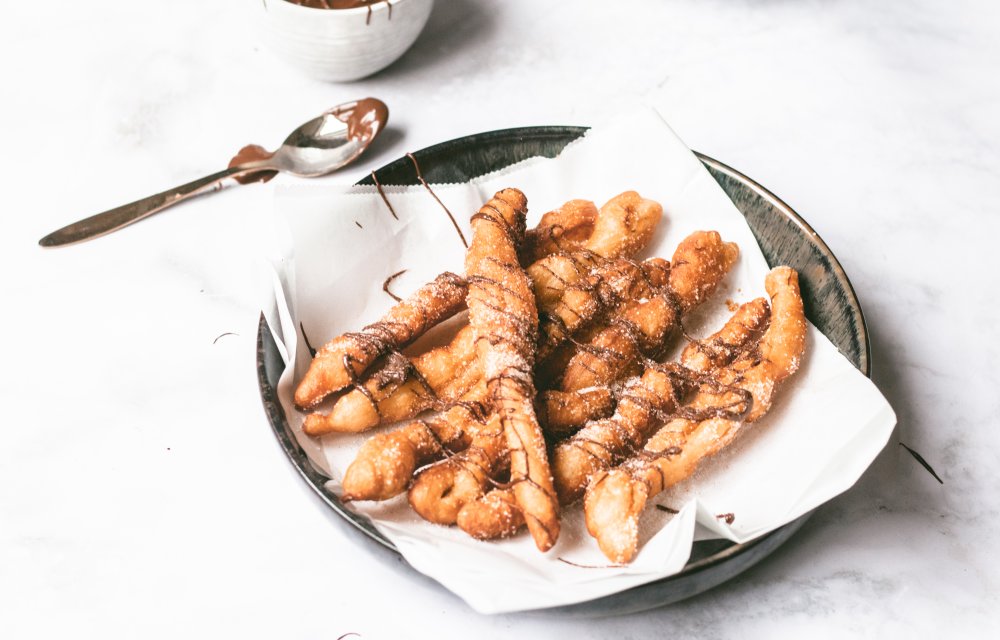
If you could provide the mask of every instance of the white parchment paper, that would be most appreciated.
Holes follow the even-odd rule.
[[[798,373],[783,388],[771,412],[720,455],[702,465],[695,476],[651,501],[679,511],[675,514],[649,507],[641,525],[641,551],[628,567],[610,567],[586,532],[579,505],[565,509],[561,537],[551,552],[540,554],[527,534],[493,544],[472,540],[456,529],[429,524],[410,511],[405,495],[384,503],[353,503],[350,507],[370,517],[378,529],[394,543],[412,566],[439,581],[482,613],[494,613],[550,607],[589,600],[674,574],[686,564],[694,537],[717,536],[744,543],[802,515],[852,486],[885,444],[896,420],[891,408],[872,383],[857,371],[818,330],[810,326],[806,356]],[[292,388],[309,364],[301,327],[315,348],[344,331],[356,330],[381,316],[394,303],[380,288],[386,276],[407,269],[391,288],[404,296],[445,270],[461,273],[465,250],[441,207],[423,187],[389,187],[385,191],[400,219],[394,219],[374,188],[295,186],[278,190],[275,209],[290,231],[287,257],[276,264],[272,280],[277,306],[270,323],[289,364],[279,384],[279,395],[300,443],[316,464],[328,472],[335,493],[343,472],[368,434],[328,436],[319,442],[300,433],[302,417],[291,405]],[[528,195],[530,226],[544,213],[575,197],[601,203],[630,188],[664,204],[665,215],[650,247],[641,255],[670,258],[678,242],[694,230],[713,229],[740,246],[741,259],[704,310],[684,324],[692,335],[708,335],[728,317],[725,300],[743,302],[764,294],[763,283],[768,267],[744,219],[702,165],[655,112],[639,108],[589,132],[554,159],[534,159],[462,185],[434,185],[434,191],[469,233],[468,219],[495,191],[512,185]],[[716,515],[727,512],[736,517],[730,525]]]

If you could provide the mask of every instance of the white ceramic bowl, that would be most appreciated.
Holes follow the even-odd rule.
[[[263,36],[268,47],[279,57],[317,79],[340,82],[360,79],[381,70],[399,58],[415,41],[428,19],[434,0],[390,0],[359,8],[338,10],[309,8],[283,0],[264,0]]]

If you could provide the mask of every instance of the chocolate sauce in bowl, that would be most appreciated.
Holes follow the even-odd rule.
[[[302,6],[311,8],[324,9],[346,9],[359,8],[369,6],[383,2],[389,4],[388,0],[285,0],[288,2]]]
[[[366,18],[366,25],[370,23],[373,6],[384,2],[388,9],[388,19],[391,20],[392,16],[392,3],[388,0],[284,0],[290,3],[299,5],[305,7],[319,9],[342,10],[366,7],[368,11]]]

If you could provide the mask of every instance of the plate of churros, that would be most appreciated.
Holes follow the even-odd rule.
[[[276,270],[276,311],[262,317],[258,341],[258,378],[267,416],[288,459],[325,504],[370,539],[399,553],[484,613],[533,609],[597,615],[632,612],[675,602],[728,580],[761,560],[799,529],[818,505],[852,485],[887,439],[895,417],[868,380],[870,352],[860,304],[835,256],[805,221],[774,195],[742,174],[706,156],[678,150],[673,187],[635,165],[615,175],[601,165],[618,143],[579,127],[534,127],[483,133],[428,147],[380,168],[354,189],[291,191],[277,196],[293,235],[294,254]],[[604,180],[614,185],[596,204],[591,193]],[[541,215],[531,209],[538,193]]]

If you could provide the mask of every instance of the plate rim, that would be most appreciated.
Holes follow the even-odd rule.
[[[257,346],[257,367],[259,391],[270,426],[288,460],[313,492],[356,531],[402,557],[398,549],[365,518],[346,509],[335,495],[325,487],[326,476],[315,467],[291,433],[286,416],[277,396],[277,390],[268,379],[267,350],[265,340],[272,341],[265,314],[261,313],[258,325]],[[645,590],[716,568],[742,556],[748,551],[760,545],[774,546],[767,553],[755,558],[733,574],[679,598],[660,603],[665,605],[705,591],[732,578],[763,559],[801,528],[815,511],[810,511],[766,534],[744,543],[735,543],[688,564],[675,574],[624,590],[582,602],[538,610],[549,612],[577,612],[582,607],[590,608],[601,600],[619,599],[639,590]],[[828,260],[837,280],[844,284],[851,311],[857,322],[857,332],[861,348],[857,368],[867,377],[871,377],[871,343],[868,329],[856,290],[836,256],[822,238],[807,221],[779,197],[755,180],[730,166],[708,155],[691,150],[704,165],[741,183],[776,208],[814,242]],[[425,147],[411,153],[418,158],[443,153],[457,146],[473,147],[480,143],[522,139],[563,138],[572,136],[567,145],[586,133],[590,127],[567,125],[543,125],[492,130],[458,137]],[[372,174],[376,176],[411,161],[406,154],[383,165],[355,184],[374,185]]]

